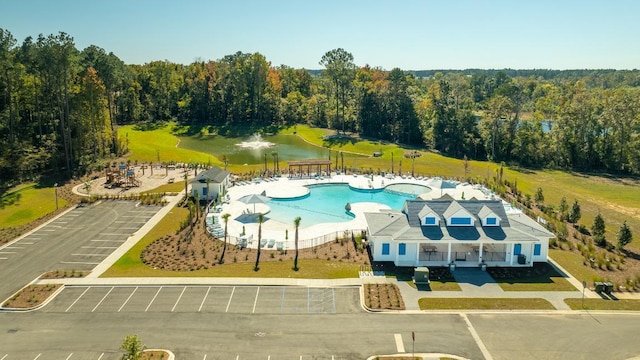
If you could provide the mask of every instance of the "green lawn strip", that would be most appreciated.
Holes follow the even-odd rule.
[[[536,298],[449,298],[421,298],[418,302],[421,310],[555,310],[556,308],[549,302],[546,299]]]
[[[188,215],[188,211],[184,208],[176,207],[153,228],[135,245],[108,269],[101,277],[223,277],[294,278],[329,279],[358,277],[360,264],[315,259],[299,261],[299,271],[292,271],[293,261],[272,262],[262,262],[258,273],[253,270],[254,263],[234,263],[232,258],[227,258],[225,265],[218,265],[206,270],[190,271],[169,271],[153,269],[142,262],[140,256],[145,247],[157,239],[165,235],[174,233],[179,228],[180,224]]]
[[[549,256],[579,281],[586,281],[589,286],[593,285],[593,281],[600,280],[600,275],[590,268],[583,265],[583,258],[580,254],[568,251],[556,249],[549,249]]]
[[[18,186],[11,189],[0,198],[0,228],[8,228],[20,226],[27,224],[48,214],[56,211],[56,201],[55,190],[53,187],[45,188],[39,188],[33,183]],[[67,202],[58,195],[58,204],[59,208],[66,206]]]
[[[554,269],[550,269],[546,274],[538,276],[504,279],[495,279],[503,291],[573,291],[577,290],[569,281],[564,278]]]
[[[175,179],[175,182],[170,184],[165,184],[153,189],[143,192],[143,194],[162,193],[172,193],[183,192],[185,188],[184,183],[184,179]]]
[[[418,289],[428,291],[461,291],[461,289],[457,282],[451,281],[444,282],[431,280],[430,281],[429,285],[417,285],[412,281],[407,281],[407,284],[415,289]]]
[[[175,125],[172,123],[168,123],[163,126],[152,130],[141,130],[132,125],[123,126],[118,129],[119,136],[127,139],[128,146],[130,153],[128,157],[131,161],[150,162],[158,162],[158,156],[161,162],[190,162],[209,163],[213,165],[221,165],[221,163],[215,156],[201,152],[181,148],[177,146],[179,139],[171,132]]]
[[[617,300],[605,299],[596,299],[590,298],[584,299],[584,308],[583,307],[582,299],[578,298],[569,298],[564,300],[567,305],[569,305],[572,310],[583,310],[581,309],[592,310],[621,310],[640,311],[640,300],[634,299],[621,299]]]

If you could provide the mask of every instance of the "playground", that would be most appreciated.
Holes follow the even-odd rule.
[[[147,164],[133,165],[121,163],[114,166],[109,166],[102,172],[102,176],[85,183],[75,186],[73,190],[76,194],[83,196],[99,195],[106,196],[139,194],[159,187],[163,185],[175,183],[182,183],[186,174],[188,178],[192,178],[195,172],[180,164],[171,165],[163,164]]]

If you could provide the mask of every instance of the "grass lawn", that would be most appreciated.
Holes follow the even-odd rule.
[[[183,192],[185,188],[183,179],[178,180],[178,179],[173,183],[169,184],[165,184],[153,189],[143,192],[144,194],[155,193],[172,193]]]
[[[621,310],[640,311],[640,300],[630,299],[611,300],[609,299],[590,299],[584,299],[584,309],[589,310]],[[564,299],[565,303],[573,310],[579,310],[583,309],[582,304],[582,299],[573,298],[569,299]]]
[[[525,298],[521,299],[507,298],[420,298],[419,305],[421,310],[555,310],[555,308],[551,303],[544,299],[536,298]]]
[[[528,268],[488,268],[487,270],[490,274],[504,291],[575,291],[576,289],[571,283],[560,275],[551,265],[544,263],[535,263],[534,267]]]
[[[11,189],[0,198],[0,228],[8,228],[15,227],[27,224],[56,210],[56,199],[54,187],[44,188],[38,188],[35,184],[31,183],[18,186]],[[58,195],[58,204],[59,208],[66,206],[67,202]]]
[[[226,263],[206,270],[190,271],[170,271],[153,269],[142,262],[140,256],[145,247],[155,240],[167,234],[172,234],[179,228],[180,224],[188,215],[188,211],[183,208],[175,207],[160,222],[110,268],[101,277],[248,277],[271,278],[300,278],[323,279],[350,278],[358,277],[360,264],[344,262],[328,261],[323,259],[299,260],[299,268],[297,272],[292,270],[293,261],[271,262],[262,262],[258,273],[253,270],[254,263],[233,263],[233,259],[226,259]]]
[[[179,139],[172,134],[174,123],[168,123],[161,127],[151,130],[141,130],[132,125],[123,126],[118,129],[118,135],[127,138],[130,153],[128,157],[131,161],[148,162],[154,162],[158,161],[165,162],[189,162],[210,163],[213,165],[221,165],[221,162],[214,156],[205,153],[179,148],[178,145]]]

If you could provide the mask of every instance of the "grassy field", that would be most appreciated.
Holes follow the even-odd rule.
[[[583,258],[580,254],[554,249],[549,249],[550,256],[579,281],[585,281],[590,284],[595,280],[599,278],[598,274],[590,268],[582,265]]]
[[[603,299],[584,299],[584,309],[583,306],[582,299],[572,298],[570,299],[564,299],[565,303],[573,310],[579,310],[583,309],[588,310],[617,310],[640,311],[640,300],[626,299],[615,300]]]
[[[27,224],[56,210],[56,199],[54,187],[44,188],[38,188],[34,183],[30,184],[24,184],[11,189],[0,198],[0,228],[8,228],[15,227]],[[58,204],[59,208],[66,206],[67,202],[58,195]]]
[[[509,298],[420,298],[419,305],[421,310],[555,310],[555,308],[551,303],[544,299],[536,298],[525,298],[521,299]]]
[[[188,211],[183,208],[176,207],[166,216],[133,247],[102,275],[102,277],[227,277],[294,278],[329,279],[358,277],[359,264],[343,262],[329,261],[317,259],[299,261],[299,271],[292,271],[293,261],[271,262],[262,262],[258,273],[253,270],[253,263],[234,263],[231,258],[223,265],[215,266],[209,269],[194,271],[168,271],[154,269],[144,264],[141,260],[140,255],[146,246],[155,240],[167,234],[173,233],[179,228],[180,224],[188,215]]]

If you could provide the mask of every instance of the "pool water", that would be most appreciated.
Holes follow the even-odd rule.
[[[397,184],[389,185],[385,189],[369,190],[361,190],[352,188],[347,184],[326,184],[308,186],[310,193],[301,198],[291,199],[273,199],[268,202],[271,210],[265,217],[287,224],[292,224],[296,217],[301,216],[301,228],[323,223],[338,222],[345,222],[353,219],[353,215],[346,212],[345,207],[346,203],[371,202],[384,204],[397,211],[402,208],[406,200],[414,199],[420,194],[430,191],[429,187],[413,184]]]

